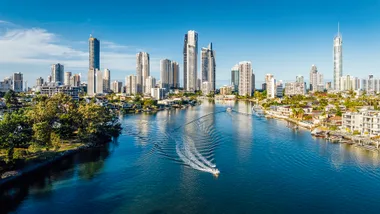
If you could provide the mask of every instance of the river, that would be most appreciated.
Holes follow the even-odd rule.
[[[161,111],[155,114],[145,114],[127,115],[121,118],[123,129],[120,137],[102,148],[95,148],[77,154],[59,162],[53,167],[37,176],[28,177],[11,188],[0,190],[1,198],[0,207],[2,212],[29,213],[361,213],[378,213],[380,209],[380,158],[378,154],[344,144],[333,144],[320,139],[313,138],[308,130],[292,130],[285,121],[255,117],[251,115],[251,104],[244,102],[214,103],[210,101],[203,101],[202,105],[180,110]],[[235,111],[227,112],[226,107],[232,107]],[[217,171],[221,172],[218,177],[212,174]]]

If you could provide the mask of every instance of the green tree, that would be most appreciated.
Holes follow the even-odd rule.
[[[4,96],[5,102],[7,107],[10,108],[13,106],[18,104],[18,102],[16,94],[13,90],[9,90],[9,92],[8,90]]]
[[[13,154],[14,148],[23,148],[27,147],[31,139],[31,130],[30,125],[26,116],[22,110],[18,110],[20,111],[15,111],[11,113],[5,113],[3,118],[0,122],[0,149],[7,149],[7,160],[10,161],[13,159]]]

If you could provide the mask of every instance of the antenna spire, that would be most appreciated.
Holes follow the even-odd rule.
[[[338,36],[340,36],[340,30],[339,21],[338,24]]]

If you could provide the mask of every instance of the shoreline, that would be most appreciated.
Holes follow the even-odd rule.
[[[3,172],[0,176],[3,176],[8,173],[10,175],[4,178],[0,178],[0,187],[3,187],[13,183],[20,179],[24,177],[32,174],[38,172],[38,171],[50,166],[56,162],[66,158],[86,149],[93,148],[94,148],[98,145],[93,143],[87,143],[89,144],[82,145],[75,148],[60,152],[58,152],[52,157],[46,160],[42,161],[38,163],[32,164],[29,166],[22,167],[19,169],[12,170]]]
[[[367,151],[375,152],[379,152],[379,145],[375,146],[374,146],[369,138],[351,135],[350,135],[346,133],[340,133],[336,131],[320,131],[324,133],[318,134],[313,134],[313,130],[318,129],[318,127],[316,127],[311,124],[307,124],[293,119],[285,116],[277,115],[270,113],[269,112],[264,110],[265,116],[266,118],[270,118],[282,120],[289,122],[306,129],[310,131],[310,134],[314,137],[323,139],[327,141],[327,142],[334,143],[346,144],[354,146],[357,148],[365,149]],[[366,144],[363,142],[368,142],[368,141],[371,142]]]

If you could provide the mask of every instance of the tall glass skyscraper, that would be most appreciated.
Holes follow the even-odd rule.
[[[191,30],[185,35],[184,48],[184,90],[188,91],[193,92],[198,89],[197,88],[197,66],[198,44],[198,36],[197,32]]]
[[[55,64],[54,63],[51,67],[51,72],[52,82],[59,83],[63,84],[64,82],[64,65],[63,65],[59,63]]]
[[[339,31],[339,22],[338,25],[338,33],[336,37],[334,39],[334,48],[333,52],[334,68],[334,85],[333,83],[334,90],[339,91],[340,89],[340,76],[341,78],[343,73],[342,70],[342,38]]]
[[[239,87],[239,66],[237,63],[233,68],[232,66],[231,73],[231,85],[232,85],[235,92],[237,92]]]
[[[137,80],[137,89],[138,93],[151,93],[147,91],[146,90],[145,85],[146,79],[149,75],[150,77],[150,58],[148,53],[144,52],[140,52],[136,54],[136,74],[138,79]]]
[[[89,42],[89,69],[100,69],[100,44],[99,40],[95,38],[90,35]]]
[[[202,86],[204,82],[208,82],[209,86],[209,92],[215,92],[215,75],[216,67],[215,56],[215,52],[212,48],[212,44],[211,42],[207,48],[202,48],[201,53],[201,63],[202,63],[201,67],[202,81]]]

